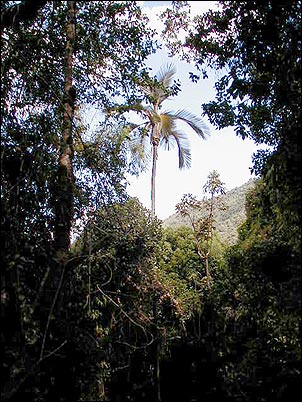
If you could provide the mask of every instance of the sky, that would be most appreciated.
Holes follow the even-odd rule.
[[[184,123],[179,127],[188,134],[190,141],[192,163],[190,169],[178,170],[178,157],[177,148],[167,150],[160,148],[158,153],[156,183],[156,216],[163,220],[175,213],[175,206],[181,199],[184,194],[190,193],[198,198],[202,198],[202,188],[205,183],[210,172],[215,170],[220,174],[220,179],[224,182],[226,190],[230,190],[243,184],[253,177],[250,170],[252,163],[252,155],[258,149],[253,141],[236,136],[234,129],[230,127],[220,130],[215,129],[206,118],[202,118],[211,132],[206,140],[201,139],[191,128]],[[163,45],[163,49],[149,57],[147,64],[151,68],[154,75],[166,63],[172,62],[176,69],[175,78],[181,81],[181,92],[175,97],[165,101],[163,105],[163,110],[175,110],[184,109],[201,117],[201,104],[215,99],[215,92],[213,87],[215,80],[215,73],[210,73],[207,80],[200,79],[198,83],[192,83],[189,79],[189,71],[196,72],[194,66],[175,58],[169,58],[167,51]],[[151,165],[148,170],[137,177],[133,176],[127,176],[128,184],[127,191],[130,196],[137,197],[146,208],[151,208]],[[168,1],[140,1],[141,9],[149,16],[151,28],[158,28],[163,25],[156,16],[172,3]],[[217,2],[211,1],[193,1],[191,14],[201,14],[209,8],[215,8]]]

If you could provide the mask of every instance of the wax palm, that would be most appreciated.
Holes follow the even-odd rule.
[[[148,104],[145,106],[140,103],[133,105],[127,105],[121,106],[115,109],[121,113],[128,111],[134,111],[138,113],[148,120],[141,124],[133,126],[132,131],[136,130],[139,134],[132,142],[135,147],[138,143],[143,144],[148,136],[152,147],[152,165],[151,188],[151,212],[154,217],[155,213],[155,188],[156,166],[158,151],[158,147],[162,145],[169,149],[172,145],[176,144],[178,149],[179,169],[189,168],[191,164],[191,156],[187,133],[177,129],[177,121],[183,121],[193,129],[201,138],[205,139],[207,133],[207,129],[203,121],[195,115],[183,109],[175,112],[171,111],[161,111],[162,104],[173,92],[173,77],[175,73],[175,69],[171,64],[161,69],[149,83],[144,85],[139,85],[145,96]]]

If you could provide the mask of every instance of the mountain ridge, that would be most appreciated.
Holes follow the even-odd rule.
[[[256,183],[257,179],[251,178],[250,180],[242,185],[227,191],[222,197],[222,199],[226,207],[226,210],[216,212],[215,221],[216,219],[216,231],[220,239],[223,243],[231,245],[235,243],[238,237],[237,229],[246,220],[245,204],[246,194]],[[164,220],[163,221],[163,228],[177,228],[183,226],[191,226],[188,218],[183,216],[176,212]]]

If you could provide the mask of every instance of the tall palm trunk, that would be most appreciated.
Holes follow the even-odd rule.
[[[159,134],[159,129],[157,125],[156,123],[153,128],[152,139],[153,150],[152,163],[151,187],[151,214],[153,218],[155,215],[155,180],[156,176],[157,156],[157,151],[160,139]]]
[[[55,246],[56,250],[68,251],[70,246],[70,236],[73,213],[74,202],[73,195],[73,180],[74,182],[72,160],[73,155],[72,144],[72,130],[74,113],[75,93],[72,83],[73,73],[73,59],[75,39],[75,18],[76,14],[75,5],[76,1],[68,1],[67,39],[66,46],[66,53],[65,66],[66,70],[65,75],[64,100],[63,131],[61,141],[59,162],[57,182],[55,211],[56,217],[56,223],[54,236],[55,238]]]

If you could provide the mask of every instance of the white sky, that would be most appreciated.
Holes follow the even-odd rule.
[[[177,148],[168,151],[160,148],[158,156],[156,182],[156,215],[162,220],[175,213],[175,206],[181,199],[183,194],[190,193],[198,197],[202,196],[202,187],[205,183],[210,172],[216,169],[227,190],[240,186],[248,181],[252,176],[250,172],[252,154],[258,149],[250,139],[243,140],[237,137],[232,127],[217,131],[206,119],[204,119],[210,130],[210,136],[205,140],[200,139],[193,130],[185,124],[180,127],[186,132],[190,139],[192,162],[191,169],[179,171],[178,166]],[[177,96],[163,103],[163,110],[172,110],[185,109],[199,116],[201,115],[201,104],[210,100],[214,99],[215,92],[213,88],[215,77],[209,74],[210,79],[200,81],[194,84],[188,78],[189,71],[196,72],[195,68],[174,58],[169,60],[166,50],[162,50],[149,58],[148,64],[155,74],[163,64],[172,61],[176,68],[175,78],[180,80],[182,89]],[[150,208],[151,170],[151,165],[149,170],[138,177],[127,177],[129,184],[127,189],[129,196],[138,197],[145,207]],[[156,15],[172,3],[167,1],[145,1],[140,3],[145,13],[149,16],[153,28],[162,26]],[[193,7],[192,14],[201,14],[209,8],[215,7],[216,1],[194,1],[190,2]]]

